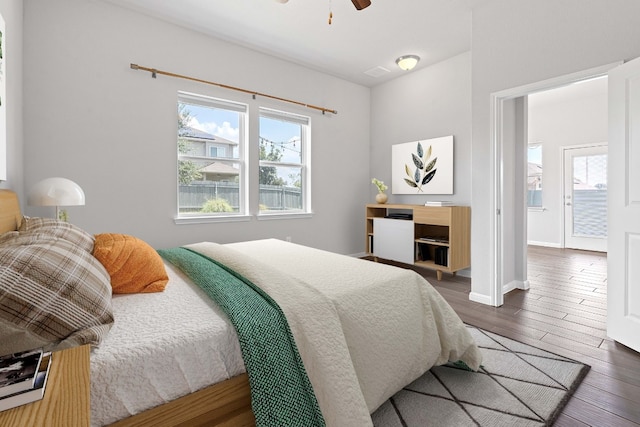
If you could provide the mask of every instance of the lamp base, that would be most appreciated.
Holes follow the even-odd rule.
[[[66,210],[64,209],[60,209],[59,206],[56,206],[56,219],[66,222],[68,222],[68,214]]]

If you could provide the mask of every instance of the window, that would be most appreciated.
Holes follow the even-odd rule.
[[[310,212],[310,197],[309,138],[310,119],[306,117],[260,107],[259,120],[259,214],[266,214]]]
[[[542,208],[542,145],[538,143],[536,144],[529,144],[528,149],[528,166],[527,189],[527,193],[528,207],[538,208]]]
[[[225,152],[226,152],[224,147],[210,146],[209,149],[209,156],[212,157],[225,157]]]
[[[177,139],[178,157],[178,218],[195,218],[202,217],[238,215],[246,213],[245,163],[244,158],[246,134],[245,129],[247,105],[188,93],[179,92],[177,108],[178,116],[178,135]]]

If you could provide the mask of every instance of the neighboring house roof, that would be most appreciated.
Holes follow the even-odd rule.
[[[226,144],[232,144],[237,145],[237,143],[233,141],[220,137],[192,127],[186,127],[179,130],[178,133],[180,137],[197,139],[202,140],[206,140],[219,143]]]
[[[582,190],[606,190],[607,188],[607,183],[603,183],[589,184],[582,181],[581,179],[574,177],[573,180],[573,189]]]
[[[529,177],[536,176],[541,176],[542,174],[542,166],[538,164],[530,162],[528,162],[528,175]]]
[[[214,162],[200,169],[199,172],[210,174],[231,175],[239,175],[238,169],[232,167],[227,164],[216,162]]]
[[[216,137],[213,135],[198,129],[191,127],[186,127],[178,131],[180,137],[188,137],[201,139],[205,139],[214,140]]]

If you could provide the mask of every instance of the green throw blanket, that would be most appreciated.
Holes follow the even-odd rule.
[[[245,278],[221,264],[203,255],[185,248],[174,248],[158,251],[161,256],[184,272],[189,278],[206,292],[224,311],[236,329],[250,383],[252,406],[257,426],[272,427],[292,426],[309,427],[325,425],[318,403],[284,314],[276,303],[265,292]]]

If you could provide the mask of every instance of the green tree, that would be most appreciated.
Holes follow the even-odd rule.
[[[189,140],[181,136],[188,127],[188,123],[191,117],[191,113],[187,108],[187,104],[178,104],[178,150],[179,154],[188,154],[190,146]],[[184,185],[189,184],[193,181],[201,179],[202,175],[198,170],[198,166],[191,160],[178,159],[178,177],[179,183]]]
[[[298,188],[301,188],[301,175],[298,171],[297,173],[293,173],[289,174],[289,178],[292,183],[291,185]]]
[[[259,155],[260,160],[264,160],[276,162],[281,161],[283,155],[281,150],[275,147],[275,144],[263,138],[260,138],[260,150]],[[277,168],[273,166],[260,166],[259,171],[259,183],[263,185],[270,185],[283,186],[287,184],[283,179],[277,176]],[[271,145],[268,151],[267,145]]]

